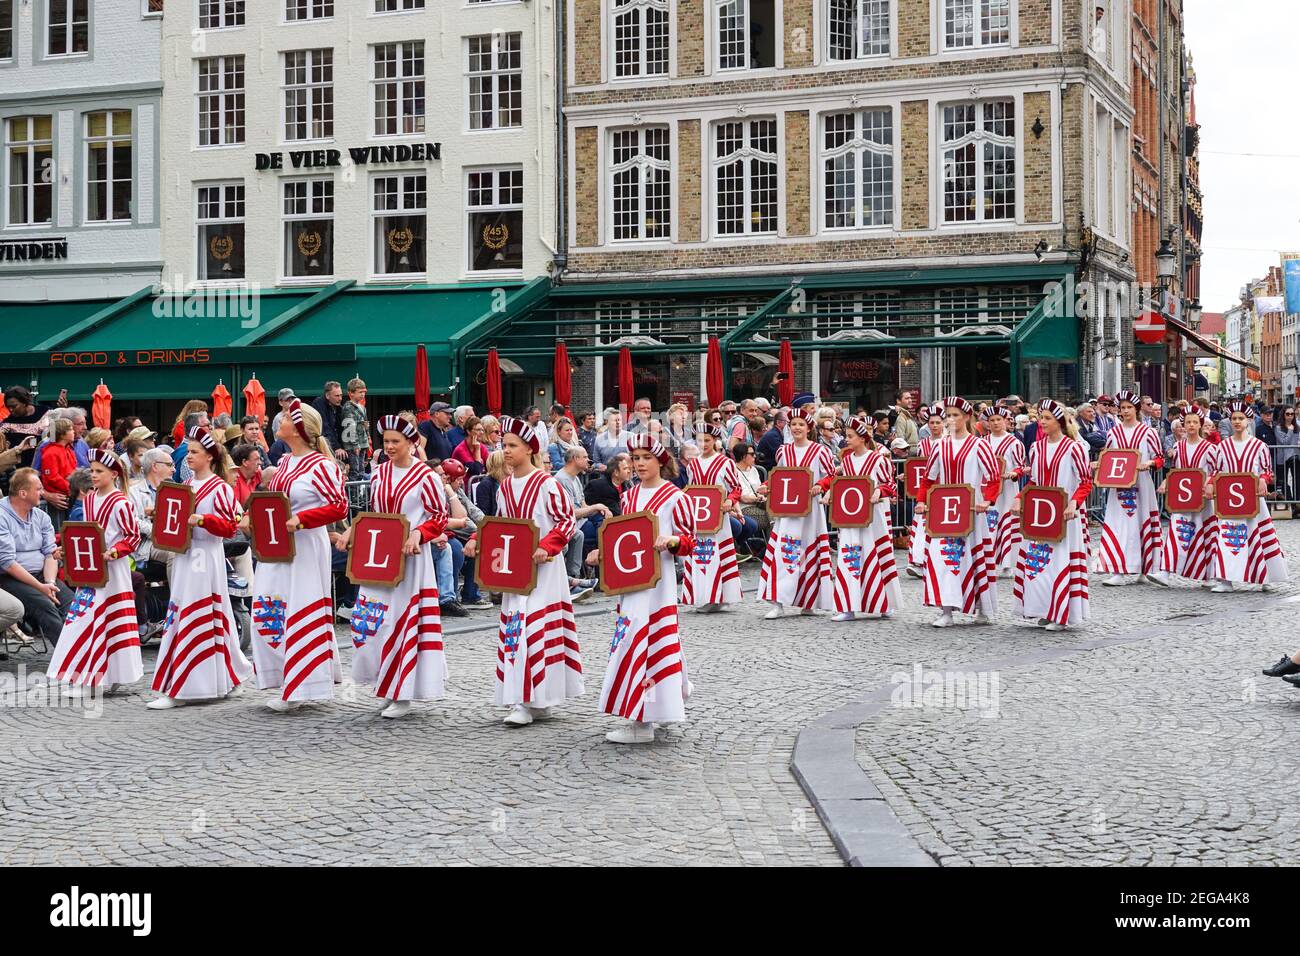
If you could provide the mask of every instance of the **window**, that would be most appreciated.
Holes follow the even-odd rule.
[[[934,324],[937,334],[993,333],[1012,328],[1028,313],[1030,306],[1029,290],[1024,287],[966,287],[941,289],[935,292],[935,313]],[[973,328],[982,325],[989,328]]]
[[[333,137],[333,62],[331,49],[285,51],[284,108],[285,123],[284,136],[286,141],[329,139]]]
[[[1011,220],[1015,215],[1015,167],[1014,104],[1010,100],[943,106],[942,122],[943,207],[945,223]]]
[[[53,160],[52,116],[14,117],[7,120],[7,131],[8,207],[7,224],[13,226],[48,224],[52,222],[54,165]]]
[[[410,173],[373,178],[373,203],[375,250],[373,269],[375,274],[426,273],[426,218],[427,198],[426,173]]]
[[[475,170],[469,171],[467,197],[470,261],[470,271],[522,270],[523,172],[521,168]]]
[[[384,13],[405,12],[425,9],[425,0],[375,0],[374,7],[376,13]]]
[[[597,344],[611,345],[630,337],[640,336],[661,342],[674,338],[673,331],[674,323],[670,321],[671,309],[668,301],[605,301],[597,304]],[[690,340],[691,336],[687,334],[675,337],[680,341]],[[678,329],[685,327],[679,322]]]
[[[155,18],[162,15],[164,11],[164,0],[145,0],[143,16],[147,18]]]
[[[818,337],[828,337],[838,332],[854,329],[877,329],[883,332],[899,322],[899,297],[897,292],[886,292],[864,293],[842,292],[827,293],[817,297],[814,308],[814,334]]]
[[[830,60],[848,60],[877,56],[887,56],[890,51],[890,0],[828,0],[828,55]]]
[[[0,0],[0,60],[13,59],[14,14],[14,0]]]
[[[1010,44],[1010,0],[944,0],[944,48],[949,49],[965,49]]]
[[[425,129],[425,79],[424,46],[422,41],[378,45],[374,47],[373,101],[375,122],[374,133],[378,136],[390,136],[423,133]]]
[[[285,21],[294,22],[332,18],[334,14],[334,0],[286,0]]]
[[[46,0],[47,28],[47,56],[59,56],[86,54],[89,48],[89,0]]]
[[[615,130],[611,135],[611,172],[612,224],[614,240],[665,239],[670,237],[671,223],[670,129],[664,125],[640,129]]]
[[[1111,174],[1114,167],[1114,158],[1111,153],[1113,143],[1110,114],[1101,107],[1097,107],[1095,113],[1093,141],[1095,158],[1094,171],[1094,226],[1107,235],[1113,235],[1112,211],[1111,204],[1113,190],[1111,179]]]
[[[196,216],[197,230],[197,279],[202,280],[225,280],[245,278],[245,187],[242,182],[205,185],[198,187]]]
[[[243,26],[245,22],[245,0],[199,0],[199,29],[219,29]]]
[[[823,156],[824,223],[827,229],[856,228],[893,225],[893,148],[891,111],[887,109],[870,109],[858,112],[829,114],[824,117]]]
[[[86,222],[127,221],[131,219],[132,182],[132,115],[128,110],[88,113],[85,118],[87,191],[86,198]]]
[[[776,42],[775,0],[714,0],[716,36],[717,66],[718,70],[730,70],[772,68],[776,66]]]
[[[199,146],[219,146],[243,143],[245,139],[245,92],[244,57],[241,55],[198,59],[198,96]]]
[[[670,24],[667,0],[613,0],[614,76],[618,78],[667,75],[669,60]]]
[[[475,130],[520,127],[522,123],[522,102],[521,33],[495,33],[467,37],[468,63],[468,96],[469,128]]]
[[[287,180],[283,183],[284,211],[284,276],[288,278],[309,277],[327,277],[333,274],[334,183],[331,179]]]
[[[775,233],[777,228],[778,181],[776,151],[776,120],[769,119],[735,120],[718,123],[714,129],[715,232],[721,236]]]

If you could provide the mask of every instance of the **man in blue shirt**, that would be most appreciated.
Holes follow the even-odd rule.
[[[427,459],[441,461],[451,458],[453,450],[447,434],[451,423],[451,405],[441,401],[430,404],[430,420],[419,423],[419,430],[426,438],[425,454]]]
[[[193,473],[187,464],[188,443],[187,438],[183,437],[172,454],[172,458],[175,466],[172,481],[179,483],[187,483],[193,477]],[[205,412],[195,412],[187,416],[184,422],[184,432],[186,437],[193,427],[209,427],[209,418]]]
[[[37,625],[48,642],[57,642],[72,598],[72,592],[57,579],[57,566],[53,525],[48,515],[38,507],[42,493],[39,475],[34,469],[18,469],[11,478],[9,497],[0,501],[0,589],[21,601],[27,617]]]

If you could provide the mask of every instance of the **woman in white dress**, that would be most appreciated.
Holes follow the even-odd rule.
[[[1217,530],[1217,524],[1212,497],[1207,496],[1203,507],[1196,513],[1171,513],[1168,526],[1164,534],[1161,556],[1161,569],[1153,576],[1166,583],[1171,574],[1201,583],[1209,581]],[[1205,473],[1207,492],[1213,477],[1219,469],[1219,446],[1202,436],[1203,422],[1198,406],[1192,405],[1182,416],[1184,435],[1173,447],[1169,464],[1172,469],[1200,469]],[[1157,488],[1157,493],[1163,495],[1167,489],[1167,479]]]
[[[723,490],[723,520],[718,533],[695,535],[694,547],[684,552],[684,569],[681,598],[682,606],[695,606],[700,614],[722,611],[725,605],[738,603],[742,597],[735,542],[732,534],[731,515],[737,510],[742,491],[734,460],[721,449],[723,432],[719,426],[702,423],[695,428],[694,437],[699,449],[698,456],[691,458],[683,455],[688,483],[720,486]]]
[[[913,577],[922,578],[924,573],[926,546],[925,526],[923,511],[916,509],[914,504],[911,526],[907,573]],[[920,439],[917,457],[927,460],[933,448],[943,436],[944,428],[944,411],[942,403],[937,402],[927,407],[926,414],[927,429]]]
[[[1019,481],[1026,464],[1025,445],[1011,430],[1011,412],[1002,405],[991,405],[980,415],[990,432],[984,439],[990,446],[1003,467],[999,496],[985,514],[985,518],[994,535],[993,556],[994,572],[998,577],[1009,576],[1015,569],[1021,542],[1019,514],[1011,508],[1019,493]]]
[[[896,495],[896,473],[889,455],[873,441],[872,419],[855,417],[846,422],[845,445],[838,467],[838,474],[845,476],[869,476],[873,481],[871,525],[863,527],[839,528],[835,556],[834,585],[835,621],[889,617],[901,604],[901,595],[892,543],[890,502]]]
[[[1214,552],[1213,573],[1217,581],[1212,590],[1216,593],[1233,592],[1236,583],[1261,584],[1266,591],[1274,584],[1289,581],[1289,571],[1268,509],[1267,486],[1274,478],[1269,447],[1253,435],[1254,405],[1241,401],[1228,403],[1231,420],[1232,436],[1218,446],[1220,473],[1247,473],[1257,476],[1258,503],[1255,516],[1247,519],[1218,518]]]
[[[1139,450],[1138,480],[1134,487],[1109,490],[1100,539],[1097,571],[1109,575],[1102,583],[1109,586],[1130,585],[1143,577],[1154,584],[1166,583],[1151,575],[1159,568],[1161,522],[1152,474],[1164,466],[1160,439],[1154,430],[1138,420],[1139,395],[1123,389],[1117,395],[1120,419],[1108,432],[1105,449]]]

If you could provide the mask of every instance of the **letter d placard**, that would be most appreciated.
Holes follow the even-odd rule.
[[[96,523],[84,521],[67,521],[62,525],[61,536],[64,558],[66,583],[72,587],[102,587],[107,584],[109,572],[108,563],[104,556],[105,546],[102,528]]]
[[[247,510],[251,528],[251,546],[254,557],[258,562],[279,563],[290,563],[296,554],[295,536],[287,530],[287,523],[291,515],[291,506],[287,495],[281,492],[260,491],[250,494]]]
[[[1021,495],[1021,534],[1027,541],[1043,543],[1058,543],[1065,538],[1067,527],[1065,513],[1069,500],[1067,493],[1061,487],[1032,485],[1025,488]]]
[[[353,584],[386,587],[394,587],[403,580],[406,560],[403,549],[409,533],[409,523],[404,515],[365,512],[357,515],[352,524],[352,538],[346,566],[346,575]]]
[[[489,517],[483,522],[476,535],[475,579],[480,588],[496,592],[523,595],[531,594],[536,587],[539,567],[532,558],[539,546],[540,535],[538,527],[532,520],[503,517]]]
[[[653,588],[659,583],[661,572],[661,560],[654,548],[659,532],[657,515],[649,512],[637,512],[604,521],[599,530],[599,547],[602,591],[610,596]]]
[[[932,537],[965,537],[974,530],[974,488],[965,484],[937,484],[928,489],[926,505],[926,533]]]

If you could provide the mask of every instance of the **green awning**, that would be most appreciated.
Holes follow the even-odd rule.
[[[0,322],[4,329],[4,340],[0,348],[7,352],[18,352],[28,350],[52,335],[66,330],[114,304],[115,300],[96,299],[64,302],[0,302]]]
[[[1065,308],[1054,307],[1052,298],[1044,298],[1015,328],[1012,336],[1020,363],[1035,362],[1078,363],[1080,348],[1079,320],[1070,302]]]

